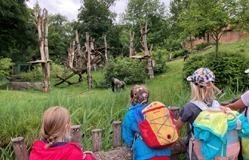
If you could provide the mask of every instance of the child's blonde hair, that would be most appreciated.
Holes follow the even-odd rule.
[[[70,136],[70,115],[69,111],[65,108],[57,106],[55,106],[47,109],[44,113],[42,118],[41,133],[42,137],[48,141],[50,146],[54,141],[55,141],[55,139],[59,137]]]
[[[201,88],[196,85],[192,83],[190,83],[191,89],[191,93],[192,101],[203,101],[207,103],[210,103],[210,99],[211,100],[215,99],[215,96],[213,88]]]
[[[131,104],[134,105],[137,103],[144,104],[148,102],[149,96],[149,92],[147,88],[141,85],[136,85],[132,87],[130,94]]]

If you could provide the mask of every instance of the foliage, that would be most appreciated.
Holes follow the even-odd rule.
[[[237,20],[235,22],[235,26],[233,26],[234,28],[238,30],[242,30],[248,32],[249,32],[249,1],[247,0],[239,0],[238,3],[238,9],[236,10],[237,14]]]
[[[141,37],[140,28],[145,26],[146,22],[148,24],[147,29],[148,27],[149,31],[147,34],[147,40],[148,44],[153,44],[155,49],[156,48],[162,48],[164,44],[164,39],[166,39],[167,38],[170,31],[169,29],[169,25],[168,18],[166,14],[166,8],[164,4],[158,0],[130,0],[123,16],[123,23],[127,24],[129,26],[129,30],[130,30],[135,33],[134,43],[135,42],[139,42]],[[139,45],[135,45],[136,51],[137,50],[142,47]]]
[[[191,54],[189,53],[191,52],[185,49],[179,49],[181,50],[174,51],[173,54],[172,58],[175,58],[183,56],[187,54]]]
[[[246,74],[244,72],[248,67],[249,61],[244,55],[240,54],[225,53],[221,52],[222,57],[221,55],[218,59],[214,57],[215,53],[211,53],[207,55],[205,55],[191,56],[184,65],[183,72],[183,82],[187,83],[186,78],[191,75],[192,75],[195,70],[201,67],[206,67],[211,69],[214,73],[216,77],[215,81],[216,85],[223,89],[228,87],[233,90],[245,89],[249,86],[248,82],[248,78]]]
[[[184,10],[187,6],[187,2],[184,0],[171,0],[170,3],[169,13],[170,13],[169,21],[171,25],[170,26],[169,38],[165,39],[166,46],[169,51],[174,51],[178,50],[182,48],[181,46],[181,42],[188,37],[186,35],[181,33],[184,29],[183,27],[179,25],[180,21],[180,15],[183,9]]]
[[[10,68],[12,64],[13,64],[11,59],[9,58],[0,58],[0,79],[3,79],[1,77],[5,76],[10,74],[11,69]]]
[[[167,51],[165,50],[156,50],[158,51],[154,51],[152,54],[153,60],[155,60],[155,66],[153,68],[155,74],[165,73],[163,72],[165,72],[167,68],[166,63],[166,61],[167,57],[166,59],[167,53],[166,55]]]
[[[213,45],[213,43],[208,42],[210,43],[203,43],[196,45],[194,49],[196,49],[198,51],[203,49],[208,46]]]
[[[0,3],[0,36],[1,34],[0,41],[0,56],[5,57],[11,58],[14,62],[18,60],[19,61],[30,60],[31,58],[32,53],[35,48],[38,47],[38,39],[36,34],[35,25],[33,21],[32,22],[32,17],[31,10],[27,8],[27,7],[24,0],[1,0]]]
[[[114,0],[101,0],[103,1],[95,0],[84,0],[80,9],[80,13],[78,15],[78,24],[77,29],[78,29],[81,41],[85,42],[85,33],[88,32],[91,37],[95,39],[95,43],[98,47],[99,46],[103,45],[103,36],[107,34],[108,30],[112,27],[113,23],[114,14],[109,10],[109,8],[114,2]]]
[[[21,79],[21,81],[33,82],[38,81],[42,81],[43,79],[43,75],[41,66],[35,66],[33,70],[32,68],[32,71],[28,72],[24,72],[19,75]],[[70,74],[70,71],[66,68],[64,66],[53,63],[51,65],[50,72],[51,78],[56,78],[57,74],[58,75],[63,77],[66,76]]]
[[[206,34],[210,34],[215,41],[216,43],[216,55],[218,52],[218,43],[223,32],[223,28],[228,26],[228,24],[232,23],[233,19],[236,16],[233,14],[237,6],[236,2],[233,0],[208,0],[210,1],[202,0],[198,0],[194,1],[188,0],[184,0],[189,3],[188,4],[186,8],[182,10],[179,17],[180,21],[179,25],[184,29],[182,33],[189,36],[202,37]]]
[[[119,58],[114,59],[109,62],[105,74],[105,82],[109,87],[111,84],[111,78],[114,77],[124,81],[128,84],[144,83],[147,78],[146,67],[145,63],[143,62],[139,62],[139,60],[135,60],[130,58],[123,58],[119,57]]]
[[[68,48],[70,43],[70,39],[74,37],[71,36],[74,35],[73,28],[73,24],[69,22],[68,22],[66,17],[59,14],[54,14],[56,15],[49,15],[49,26],[48,30],[49,48],[50,59],[51,59],[56,62],[59,63],[63,64],[67,57]]]

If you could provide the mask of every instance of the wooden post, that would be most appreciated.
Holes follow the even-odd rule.
[[[122,135],[121,130],[121,123],[122,125],[121,121],[114,121],[113,124],[113,146],[114,148],[122,146],[122,138],[121,133]]]
[[[96,129],[92,130],[92,151],[94,152],[101,151],[102,149],[102,130],[100,129]]]
[[[169,159],[173,160],[177,160],[179,159],[178,156],[179,154],[186,153],[187,149],[185,142],[187,137],[183,137],[178,138],[178,140],[170,146],[171,154],[171,158]]]
[[[175,107],[171,107],[170,109],[174,114],[175,117],[173,117],[177,120],[179,117],[179,109],[180,111],[179,107],[173,106]]]
[[[24,138],[22,137],[18,137],[11,140],[12,141],[12,145],[14,149],[15,156],[17,160],[28,160],[28,155],[27,148],[24,142]]]
[[[73,142],[80,143],[78,144],[82,145],[82,127],[79,125],[74,125],[72,126],[71,127],[70,133],[71,135],[71,141]]]

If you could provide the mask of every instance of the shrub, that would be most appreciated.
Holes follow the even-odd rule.
[[[248,87],[249,87],[248,78],[246,74],[244,72],[248,67],[249,61],[245,56],[240,54],[224,53],[219,53],[220,57],[216,58],[215,54],[214,52],[207,55],[203,55],[191,56],[184,65],[183,72],[183,80],[185,84],[189,83],[185,79],[192,74],[195,70],[201,67],[206,67],[212,70],[214,73],[216,77],[216,85],[220,87],[222,89],[229,87],[233,90],[238,90],[238,88],[244,90]]]
[[[139,62],[139,60],[128,58],[122,58],[120,57],[109,61],[108,66],[105,73],[104,77],[104,81],[100,82],[98,86],[97,84],[97,87],[110,87],[111,85],[111,78],[114,77],[124,81],[128,84],[144,83],[147,78],[146,68],[146,64],[142,61],[143,62]]]
[[[11,71],[10,67],[12,64],[12,60],[9,58],[1,58],[0,61],[0,80],[2,80],[6,77],[5,76],[9,75]]]
[[[42,68],[40,65],[37,65],[33,67],[35,68],[31,70],[33,71],[28,72],[24,72],[20,74],[21,81],[26,81],[31,82],[38,81],[42,81],[43,77]],[[52,63],[50,67],[50,77],[55,79],[56,75],[63,76],[61,77],[68,75],[70,73],[68,69],[66,67],[53,63]]]
[[[186,54],[190,54],[190,51],[183,49],[179,49],[181,50],[174,51],[172,59],[173,58],[175,58],[186,55]]]
[[[166,63],[165,59],[166,60],[167,53],[166,55],[167,51],[165,50],[158,50],[154,52],[153,52],[152,56],[155,61],[155,65],[153,69],[154,70],[154,74],[158,74],[163,73],[165,72],[167,68]]]
[[[195,46],[196,51],[197,50],[202,50],[206,47],[210,45],[214,45],[214,43],[202,43]]]

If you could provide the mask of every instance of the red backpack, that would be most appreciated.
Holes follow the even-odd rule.
[[[143,141],[145,141],[148,146],[152,148],[165,148],[173,144],[178,138],[178,130],[176,126],[175,127],[174,117],[173,113],[163,104],[160,102],[156,101],[151,103],[147,106],[142,109],[138,115],[144,115],[138,124],[140,135]]]

